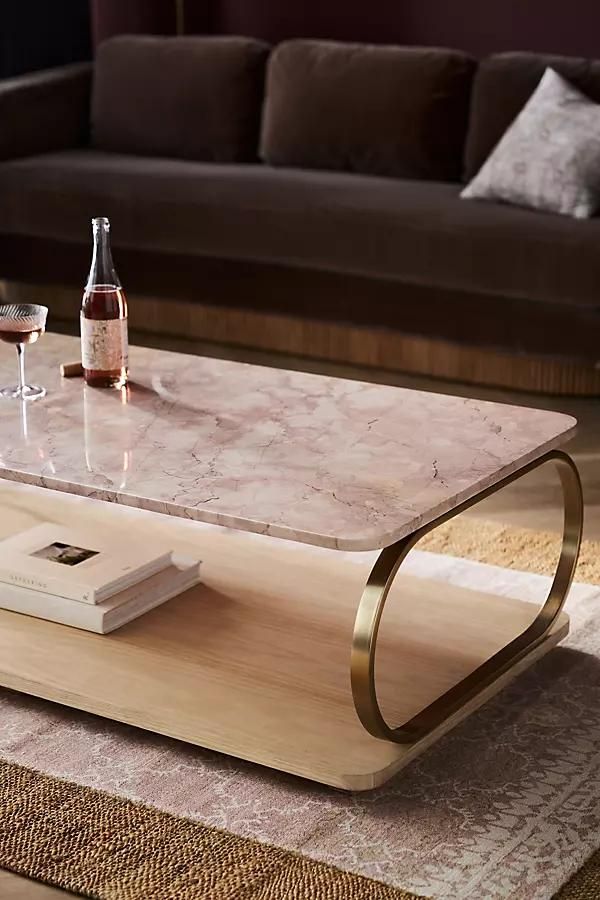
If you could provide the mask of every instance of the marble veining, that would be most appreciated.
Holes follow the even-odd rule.
[[[134,347],[130,351],[132,385],[124,392],[87,388],[81,379],[61,380],[58,364],[79,358],[79,340],[49,333],[28,352],[28,377],[47,388],[46,398],[27,404],[5,399],[0,401],[0,477],[181,517],[342,550],[367,550],[385,547],[568,439],[574,431],[576,420],[562,414],[187,355]],[[13,347],[0,345],[0,380],[3,384],[15,381],[16,361]]]

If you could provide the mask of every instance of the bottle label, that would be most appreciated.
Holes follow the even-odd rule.
[[[82,365],[84,369],[99,371],[115,371],[128,366],[128,342],[127,319],[96,320],[85,318],[82,314],[81,319],[81,337]]]

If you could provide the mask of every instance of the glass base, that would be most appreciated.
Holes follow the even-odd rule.
[[[18,386],[11,386],[0,389],[0,397],[24,400],[32,400],[44,397],[46,393],[46,389],[43,387],[35,385],[25,385],[22,389]]]

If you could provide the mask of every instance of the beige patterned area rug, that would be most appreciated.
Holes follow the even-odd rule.
[[[413,895],[450,900],[550,899],[600,846],[600,588],[577,583],[568,601],[573,630],[568,640],[381,789],[364,794],[349,795],[144,732],[8,692],[0,693],[0,755],[9,765],[3,769],[4,794],[0,796],[1,865],[108,900],[180,897],[243,900],[378,898],[394,900]],[[439,552],[415,552],[408,564],[413,574],[524,599],[539,599],[550,583],[546,575],[450,557]],[[89,863],[91,853],[117,849],[133,835],[144,838],[146,827],[151,837],[136,845],[121,882],[104,887],[94,866],[87,885],[63,879],[74,853]],[[38,816],[41,831],[30,833],[31,846],[37,846],[38,870],[33,872],[9,822],[27,826],[28,811]],[[591,864],[559,896],[584,899],[598,896],[598,867]],[[216,879],[219,858],[231,859],[231,882],[200,882],[204,863]],[[38,812],[45,795],[56,828],[72,838],[55,847],[47,824]],[[77,808],[86,811],[91,843],[78,840]],[[120,799],[92,793],[87,801],[77,786],[96,788]],[[240,888],[251,871],[272,873]],[[449,546],[458,547],[457,533],[438,538]],[[41,779],[36,772],[65,779],[69,784]],[[20,817],[10,798],[24,797]],[[178,894],[177,877],[191,881]],[[11,779],[22,786],[11,792]],[[149,804],[154,810],[126,803]]]

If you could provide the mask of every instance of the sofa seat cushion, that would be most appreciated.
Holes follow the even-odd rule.
[[[463,52],[445,49],[348,44],[324,41],[296,40],[283,43],[274,50],[268,64],[266,96],[261,141],[261,158],[271,165],[354,172],[386,176],[446,180],[459,180],[461,173],[471,86],[476,63]]]
[[[2,199],[2,232],[88,244],[90,217],[104,215],[111,218],[114,246],[147,251],[272,263],[388,279],[429,286],[548,302],[598,306],[600,275],[600,219],[580,220],[552,216],[493,203],[469,203],[459,199],[460,185],[242,165],[217,165],[107,154],[91,150],[74,150],[0,163],[0,195]]]
[[[125,35],[112,38],[99,47],[95,64],[92,100],[92,141],[95,147],[107,151],[221,162],[256,161],[264,84],[264,72],[269,50],[268,45],[249,38],[227,37],[164,37]]]

